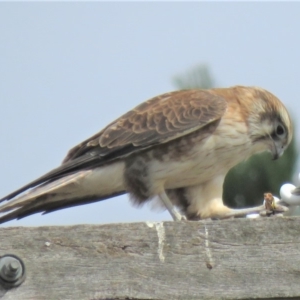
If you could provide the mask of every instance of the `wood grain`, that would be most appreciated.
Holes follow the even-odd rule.
[[[290,299],[300,297],[300,218],[293,217],[283,218],[246,219],[215,221],[186,222],[136,223],[100,225],[84,225],[61,227],[13,227],[0,229],[0,255],[11,253],[17,255],[24,260],[27,270],[27,277],[24,283],[17,288],[9,290],[0,289],[0,300],[25,300],[60,299],[69,300],[132,299],[219,299]]]

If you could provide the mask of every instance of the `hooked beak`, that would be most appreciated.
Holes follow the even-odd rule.
[[[284,148],[282,147],[281,143],[276,143],[275,141],[271,141],[273,142],[271,148],[272,160],[276,160],[280,157],[281,157],[284,152]]]
[[[278,153],[272,153],[272,160],[277,160],[279,157]]]

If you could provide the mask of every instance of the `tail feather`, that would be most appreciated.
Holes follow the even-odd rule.
[[[0,217],[0,224],[10,221],[14,219],[21,219],[30,215],[37,213],[47,214],[55,211],[68,208],[92,203],[109,199],[127,193],[124,191],[113,194],[107,195],[100,197],[92,196],[89,198],[78,198],[70,199],[66,201],[58,201],[46,204],[42,204],[38,205],[35,203],[34,205],[28,204],[18,208]],[[39,201],[38,197],[36,200]]]
[[[100,201],[126,193],[123,184],[123,164],[119,163],[115,163],[110,165],[104,166],[91,170],[80,171],[60,178],[56,180],[46,183],[32,189],[16,198],[11,200],[0,206],[0,213],[7,213],[0,217],[0,224],[13,219],[19,219],[35,213],[49,213],[57,210],[71,207]]]

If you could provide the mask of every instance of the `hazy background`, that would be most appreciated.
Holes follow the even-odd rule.
[[[300,113],[299,83],[300,75],[299,61],[300,49],[300,3],[116,3],[0,3],[0,171],[0,196],[6,194],[57,166],[71,147],[97,132],[109,122],[141,102],[156,95],[175,89],[172,79],[196,65],[203,63],[209,64],[217,86],[256,85],[270,90],[285,103],[296,121]],[[10,222],[6,225],[29,225],[125,222],[153,220],[171,220],[167,213],[152,212],[147,206],[142,209],[132,208],[125,195],[111,200],[65,210],[44,216],[34,215],[19,221]]]

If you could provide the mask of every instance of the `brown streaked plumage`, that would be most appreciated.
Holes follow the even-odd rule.
[[[235,214],[236,210],[232,210],[222,204],[222,188],[225,175],[236,164],[261,151],[270,151],[275,159],[281,155],[291,141],[292,135],[292,125],[288,112],[280,101],[268,91],[258,88],[237,86],[230,88],[203,90],[186,90],[167,93],[144,102],[109,125],[97,134],[70,150],[62,165],[23,187],[1,199],[0,201],[12,200],[0,206],[0,212],[7,213],[0,217],[0,223],[16,218],[21,218],[37,212],[49,212],[64,208],[98,201],[129,192],[134,203],[141,204],[157,196],[175,219],[180,220],[181,216],[172,206],[177,206],[187,219],[215,217],[224,217]],[[20,194],[27,190],[26,194]]]

